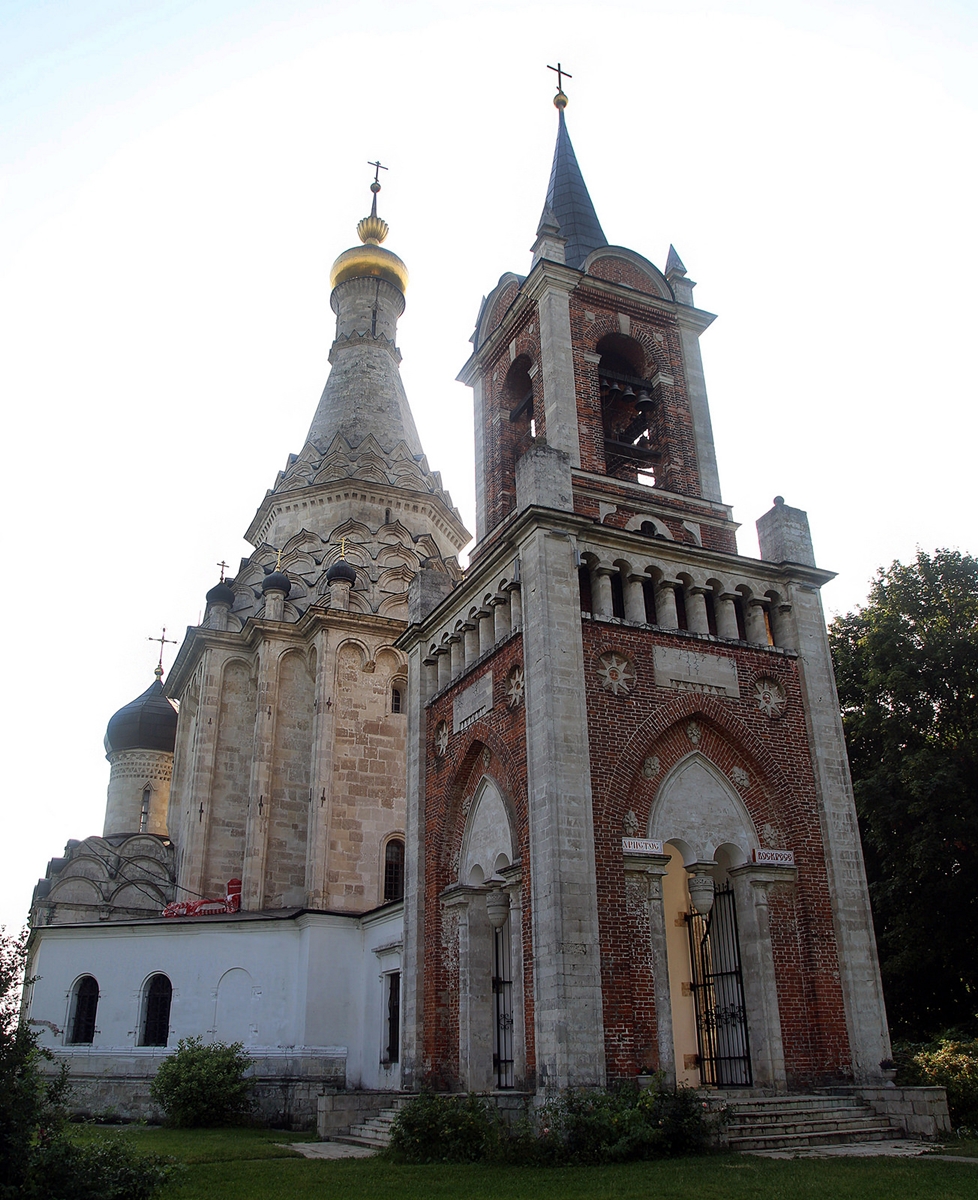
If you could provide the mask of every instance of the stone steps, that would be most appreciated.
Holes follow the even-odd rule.
[[[330,1140],[346,1144],[365,1146],[377,1149],[384,1149],[390,1144],[391,1127],[399,1106],[399,1100],[396,1105],[385,1109],[366,1121],[351,1126],[348,1132],[341,1135],[334,1135]]]
[[[825,1146],[890,1140],[900,1136],[887,1119],[876,1115],[868,1104],[856,1102],[851,1098],[819,1095],[729,1099],[726,1141],[731,1150],[744,1151],[806,1149]]]

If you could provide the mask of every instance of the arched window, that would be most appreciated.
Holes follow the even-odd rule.
[[[385,849],[384,874],[384,903],[403,900],[404,892],[404,874],[405,846],[403,841],[399,839],[390,839]]]
[[[93,1044],[96,1027],[96,1016],[99,997],[99,985],[94,977],[87,975],[80,978],[75,985],[72,1000],[72,1010],[69,1022],[69,1043],[78,1044]]]
[[[143,790],[140,816],[139,823],[139,832],[145,832],[147,828],[152,796],[152,787],[148,782]]]
[[[652,383],[644,378],[644,353],[640,345],[628,336],[609,333],[596,346],[600,357],[598,368],[607,475],[653,484],[655,469],[659,462],[656,408]]]
[[[391,712],[397,714],[401,713],[404,709],[404,704],[403,687],[399,684],[395,684],[391,690]]]
[[[144,1046],[166,1046],[168,1041],[170,1011],[172,996],[172,985],[165,974],[156,974],[148,981],[145,992],[142,1034],[140,1044]]]

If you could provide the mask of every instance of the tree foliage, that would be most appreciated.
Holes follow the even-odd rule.
[[[914,563],[879,570],[866,605],[832,623],[830,635],[873,905],[888,1013],[896,1035],[923,1039],[951,1027],[978,1033],[978,559],[954,551],[938,550],[932,556],[919,551]]]

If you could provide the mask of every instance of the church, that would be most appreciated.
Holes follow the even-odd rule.
[[[287,459],[246,530],[253,552],[208,591],[202,624],[187,630],[172,670],[109,720],[105,744],[110,771],[104,829],[52,859],[33,896],[27,1012],[43,1043],[70,1064],[79,1108],[149,1114],[148,1082],[181,1037],[243,1042],[266,1116],[307,1121],[321,1098],[434,1088],[539,1094],[568,1086],[600,1086],[661,1072],[672,1083],[779,1094],[826,1084],[876,1085],[890,1049],[866,882],[819,588],[834,576],[816,565],[806,515],[778,498],[758,523],[761,559],[738,555],[732,512],[721,496],[699,340],[714,318],[693,303],[693,282],[672,246],[664,268],[606,239],[573,150],[558,87],[556,150],[527,274],[505,273],[483,302],[460,379],[472,388],[475,414],[476,536],[464,571],[458,559],[471,537],[423,451],[399,373],[397,329],[409,281],[406,265],[387,248],[375,177],[371,211],[332,268],[330,372],[303,447]]]

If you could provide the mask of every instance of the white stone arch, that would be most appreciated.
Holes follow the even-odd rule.
[[[214,1038],[227,1043],[241,1042],[245,1045],[255,1045],[258,1033],[257,998],[253,978],[247,969],[237,966],[225,971],[219,979],[215,994]]]
[[[746,858],[759,841],[755,827],[747,809],[734,787],[714,763],[697,751],[689,754],[674,766],[660,785],[649,816],[648,836],[673,844],[682,849],[685,864],[712,861],[718,847],[731,844],[740,848]]]
[[[499,871],[514,862],[514,840],[511,820],[505,801],[499,788],[489,776],[483,776],[476,789],[467,817],[459,860],[459,883],[479,886],[493,878],[499,878]]]

